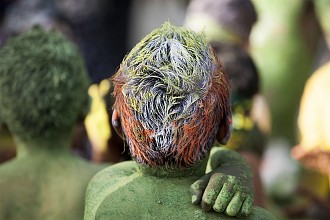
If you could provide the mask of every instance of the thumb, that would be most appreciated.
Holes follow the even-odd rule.
[[[190,187],[190,192],[192,196],[192,203],[196,205],[200,203],[202,199],[203,194],[205,189],[206,188],[210,178],[211,174],[210,173],[205,175],[204,176],[193,183]]]

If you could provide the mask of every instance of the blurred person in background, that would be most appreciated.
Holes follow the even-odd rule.
[[[329,47],[330,25],[329,20],[330,4],[329,0],[311,0],[296,1],[274,0],[267,1],[259,0],[253,0],[259,18],[251,33],[250,50],[253,57],[260,72],[262,83],[262,90],[270,104],[272,119],[272,131],[268,151],[264,160],[263,169],[264,182],[266,182],[267,190],[272,196],[277,206],[281,209],[294,201],[296,197],[299,186],[302,182],[318,182],[311,177],[308,181],[308,174],[303,181],[300,177],[300,168],[298,162],[291,157],[290,151],[298,139],[296,126],[300,100],[303,93],[305,83],[312,72],[330,59],[329,52]]]
[[[293,218],[303,218],[330,219],[329,211],[330,207],[330,119],[329,110],[330,108],[328,100],[330,96],[330,61],[324,65],[315,71],[307,81],[305,85],[300,105],[298,118],[299,140],[299,144],[292,149],[292,156],[302,164],[303,168],[301,175],[301,179],[297,192],[298,202],[289,209],[287,209],[289,216]]]
[[[128,16],[130,8],[131,0],[123,0],[108,1],[104,0],[98,1],[74,0],[57,1],[29,0],[16,0],[3,2],[4,5],[2,15],[1,31],[3,39],[20,34],[37,24],[47,30],[55,28],[60,31],[78,45],[81,51],[94,87],[98,87],[101,81],[112,75],[126,52]],[[124,150],[124,145],[114,131],[112,136],[108,135],[95,135],[96,132],[90,132],[95,128],[97,124],[89,121],[88,125],[90,128],[86,130],[84,123],[84,119],[81,119],[75,137],[73,138],[72,147],[75,153],[85,158],[100,162],[104,161],[111,162],[117,162],[127,158],[127,154],[123,154]],[[94,93],[90,96],[92,104],[94,99],[103,103],[98,107],[103,108],[98,111],[93,110],[93,118],[98,118],[99,112],[107,113],[100,116],[108,118],[108,109],[111,115],[111,103],[110,96],[111,90],[108,90],[106,95],[98,96]],[[0,143],[7,143],[10,137],[4,130],[1,134]],[[103,139],[97,142],[106,142],[106,146],[102,148],[102,154],[98,153],[100,148],[94,139]],[[109,122],[104,120],[101,126],[113,129]],[[15,150],[11,143],[11,149]]]
[[[204,31],[206,35],[208,42],[219,42],[237,45],[246,49],[247,51],[249,48],[249,38],[252,28],[257,20],[257,14],[252,1],[248,0],[191,0],[188,5],[186,10],[186,14],[184,22],[185,26],[197,32]]]
[[[78,49],[60,34],[54,31],[44,31],[39,26],[19,36],[9,39],[0,51],[0,103],[1,109],[0,118],[7,126],[14,138],[17,149],[17,157],[0,165],[0,219],[10,220],[15,219],[83,219],[85,189],[88,182],[93,175],[104,167],[103,165],[94,165],[70,153],[70,144],[78,118],[83,116],[88,110],[88,102],[87,91],[89,80],[83,61]]]
[[[270,104],[272,119],[272,142],[278,141],[290,148],[296,142],[296,120],[301,94],[302,94],[305,82],[314,69],[319,67],[325,60],[320,63],[320,53],[329,53],[325,43],[323,45],[323,40],[330,42],[329,38],[330,28],[329,22],[330,0],[317,0],[313,1],[307,0],[298,1],[272,0],[268,1],[258,0],[253,0],[259,18],[251,33],[250,50],[258,68],[262,79],[262,90]]]

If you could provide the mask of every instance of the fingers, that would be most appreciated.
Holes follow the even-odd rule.
[[[211,176],[209,183],[206,188],[203,196],[201,205],[203,210],[206,211],[212,210],[211,209],[217,198],[219,194],[226,185],[224,184],[226,179],[225,180],[225,176],[220,173],[216,173]]]
[[[200,179],[194,182],[190,187],[190,191],[192,195],[192,203],[195,204],[195,205],[200,203],[202,199],[202,196],[207,185],[210,177],[210,175],[205,175]]]
[[[245,187],[243,187],[242,183],[236,177],[232,176],[225,175],[221,173],[211,173],[207,175],[196,181],[191,185],[190,190],[192,194],[192,203],[197,204],[201,203],[201,206],[204,211],[209,211],[213,208],[216,212],[223,213],[229,216],[240,216],[244,217],[250,215],[253,210],[253,197],[251,192]]]
[[[215,202],[213,206],[213,209],[217,212],[221,213],[225,211],[231,200],[234,194],[234,183],[229,182],[225,182],[218,196],[217,197]]]
[[[232,198],[227,207],[225,211],[226,215],[231,216],[236,216],[239,212],[240,211],[244,200],[246,196],[242,193],[241,192],[237,192]]]
[[[243,203],[241,210],[239,214],[239,216],[247,216],[251,214],[253,210],[253,197],[250,195],[246,197]]]

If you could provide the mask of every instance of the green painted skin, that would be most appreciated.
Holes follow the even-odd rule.
[[[7,124],[14,137],[17,148],[17,158],[0,165],[0,220],[20,220],[24,219],[45,220],[83,220],[84,198],[88,182],[104,165],[94,165],[70,154],[70,142],[73,128],[79,115],[83,110],[87,95],[88,78],[80,55],[75,47],[60,35],[54,32],[45,32],[37,28],[9,41],[0,51],[0,95],[1,117],[3,122]]]
[[[189,190],[190,185],[204,174],[206,163],[199,164],[187,170],[177,170],[177,172],[170,168],[159,168],[155,170],[149,167],[141,167],[135,162],[131,161],[117,164],[101,171],[92,179],[87,189],[86,198],[85,220],[99,219],[237,219],[234,217],[230,217],[224,214],[216,213],[215,211],[205,212],[199,206],[191,204],[191,194]],[[228,155],[227,159],[235,166],[243,168],[239,166],[241,159],[236,153],[228,150],[223,151],[218,147],[220,153],[213,153],[212,159],[216,159],[217,155],[222,157]],[[239,219],[263,219],[267,220],[276,219],[272,214],[261,208],[255,207],[252,214],[248,217]],[[219,166],[217,172],[221,170],[225,173],[243,173],[236,178],[246,178],[247,173],[237,172],[237,170]],[[230,176],[227,182],[235,180],[235,176]],[[215,192],[213,188],[210,193]],[[221,161],[225,162],[226,158]]]
[[[125,162],[117,164],[100,172],[91,180],[86,193],[86,199],[85,220],[104,219],[231,219],[227,216],[245,216],[252,213],[253,193],[251,169],[238,153],[222,148],[215,148],[216,152],[212,153],[210,162],[211,172],[205,175],[209,151],[216,137],[220,119],[214,116],[222,114],[223,119],[229,115],[229,110],[220,108],[219,103],[225,100],[221,105],[227,106],[229,102],[228,86],[221,90],[219,78],[211,79],[214,69],[212,62],[214,56],[205,55],[207,45],[202,35],[198,36],[193,32],[186,29],[173,27],[167,22],[161,29],[157,29],[145,37],[127,56],[122,63],[120,71],[114,76],[116,101],[114,106],[121,116],[121,123],[133,157],[138,162]],[[272,215],[261,209],[256,209],[248,219],[274,219]],[[208,106],[207,101],[197,107],[196,103],[203,98],[205,92],[211,94],[215,101],[208,100],[216,106],[207,110],[197,110]],[[169,97],[175,97],[178,106],[185,109],[170,111],[166,102]],[[148,99],[153,97],[151,93],[143,93],[149,86],[154,86],[155,97],[163,93],[162,99],[152,99],[154,105],[147,104]],[[192,154],[188,150],[186,155],[172,153],[184,146],[189,150],[200,149],[196,154]],[[122,108],[128,103],[129,107],[135,110],[135,114],[128,114],[129,110]],[[219,93],[208,89],[212,84]],[[163,117],[163,112],[172,112],[169,116]],[[220,130],[228,130],[224,123]],[[226,78],[221,78],[225,84],[222,86],[227,86]],[[219,133],[219,137],[225,136],[225,131]],[[187,88],[183,88],[187,82],[191,82]],[[213,120],[205,122],[209,115]],[[222,99],[214,94],[222,94]],[[190,129],[182,129],[188,124]],[[202,122],[210,127],[201,126]],[[139,78],[148,79],[140,82]],[[148,130],[147,134],[139,131]],[[138,123],[129,120],[134,118]],[[154,82],[154,78],[162,80]],[[150,139],[144,139],[150,134]],[[177,70],[172,71],[173,65]],[[124,87],[117,87],[120,83]],[[161,84],[164,88],[159,90]],[[142,114],[155,112],[155,114]],[[139,125],[147,121],[143,126]],[[137,58],[131,60],[132,56]]]
[[[44,219],[55,220],[63,219],[72,220],[79,220],[83,219],[84,202],[84,196],[88,181],[100,170],[105,167],[100,165],[93,165],[77,157],[70,155],[68,145],[62,148],[42,151],[36,151],[22,155],[0,166],[0,173],[1,177],[0,184],[0,219],[13,220],[31,219],[38,220],[46,220]],[[39,148],[45,147],[41,145]]]

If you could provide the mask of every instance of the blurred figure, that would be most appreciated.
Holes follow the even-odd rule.
[[[108,78],[115,73],[117,67],[125,55],[127,50],[129,13],[132,0],[114,0],[110,1],[106,0],[91,1],[87,0],[52,0],[52,5],[58,19],[68,25],[72,31],[75,41],[81,49],[84,56],[88,71],[91,77],[93,83],[89,89],[89,93],[91,100],[92,109],[85,121],[85,127],[88,135],[90,154],[90,159],[96,162],[108,162],[115,163],[129,158],[124,142],[114,131],[109,119],[112,112],[111,106],[112,100],[111,94],[112,88],[110,87]]]
[[[108,95],[110,87],[110,81],[106,79],[106,80],[101,81],[100,85],[96,84],[92,84],[88,90],[88,94],[91,99],[91,104],[90,110],[87,115],[84,121],[86,128],[87,134],[91,143],[92,147],[92,154],[91,159],[96,162],[101,162],[105,160],[104,155],[108,154],[108,141],[112,135],[109,123],[109,119],[105,100],[105,96]]]
[[[270,104],[272,119],[272,133],[270,139],[269,149],[273,148],[269,155],[269,159],[263,164],[265,181],[272,184],[268,188],[272,197],[277,199],[272,200],[282,209],[286,207],[295,199],[297,184],[300,185],[299,180],[303,182],[315,182],[314,188],[325,188],[316,186],[319,178],[312,175],[305,175],[301,180],[297,162],[290,156],[290,151],[297,139],[297,118],[301,96],[303,92],[305,83],[313,70],[321,65],[320,58],[325,54],[329,54],[329,50],[323,43],[324,39],[329,42],[330,30],[329,22],[330,0],[314,0],[294,1],[272,0],[268,1],[254,0],[253,2],[258,13],[259,18],[251,34],[251,52],[258,68],[262,79],[262,90]],[[275,153],[278,149],[282,149],[282,153]],[[272,170],[273,176],[268,170]],[[328,58],[323,60],[329,60],[329,55]]]
[[[292,149],[292,156],[296,159],[301,162],[305,169],[302,174],[301,180],[298,190],[299,195],[306,200],[296,212],[290,213],[293,217],[313,217],[319,219],[330,219],[329,211],[330,207],[330,117],[329,113],[330,105],[328,101],[330,96],[330,62],[320,68],[310,77],[306,83],[301,101],[298,119],[298,126],[300,133],[300,143]]]
[[[3,22],[1,29],[5,37],[15,36],[27,30],[36,24],[42,27],[46,30],[53,29],[57,29],[79,46],[82,52],[87,68],[88,72],[93,83],[93,88],[98,87],[99,83],[114,73],[116,68],[126,53],[127,32],[127,28],[129,16],[130,0],[116,0],[112,1],[102,0],[98,1],[74,0],[52,0],[48,1],[38,0],[17,0],[11,2],[4,12]],[[110,137],[101,136],[101,140],[96,141],[97,135],[87,136],[87,132],[82,118],[77,126],[79,126],[73,139],[72,148],[75,153],[85,158],[99,162],[117,162],[127,158],[127,153],[121,153],[125,152],[124,143],[115,133]],[[104,104],[98,105],[101,112],[111,113],[111,100],[94,95],[90,96],[97,99],[96,103],[104,100]],[[98,142],[107,142],[107,146],[103,147],[105,151],[99,152],[100,147]],[[113,130],[109,121],[103,121],[103,127]],[[94,126],[90,121],[88,124],[92,128],[87,128],[90,132]],[[93,114],[99,111],[94,106]],[[110,97],[111,90],[106,95]],[[101,117],[110,117],[103,114]],[[94,140],[88,140],[90,137]]]
[[[330,31],[329,19],[330,5],[330,0],[301,0],[297,1],[273,0],[268,1],[254,0],[253,2],[258,13],[259,19],[251,34],[251,52],[262,77],[262,90],[270,104],[272,119],[272,140],[278,140],[285,143],[289,148],[296,142],[296,121],[300,98],[304,87],[305,82],[315,67],[317,57],[318,45],[322,37],[322,30],[325,38],[329,41]],[[327,48],[323,46],[322,51],[327,51]]]
[[[166,20],[171,22],[173,24],[180,26],[182,26],[184,18],[186,8],[188,0],[150,0],[131,0],[129,19],[128,32],[128,42],[129,48],[133,47],[147,34],[154,29],[158,27],[163,24]]]
[[[117,67],[127,52],[127,39],[128,23],[131,1],[132,0],[99,0],[95,1],[85,0],[52,0],[51,2],[58,19],[68,25],[72,31],[76,42],[79,46],[83,54],[87,68],[93,83],[99,83],[115,73]]]
[[[191,0],[187,8],[185,22],[185,26],[197,32],[204,31],[209,42],[220,42],[238,45],[246,49],[249,47],[249,36],[252,28],[257,19],[257,15],[251,0]]]
[[[110,119],[109,115],[112,111],[113,99],[111,92],[113,88],[112,87],[109,79],[103,79],[99,84],[95,83],[90,86],[88,90],[91,106],[90,110],[84,121],[84,123],[86,130],[86,134],[88,138],[90,146],[90,154],[88,158],[95,162],[99,163],[104,162],[117,163],[126,160],[130,160],[131,158],[129,154],[127,146],[125,146],[125,142],[114,130],[113,126],[110,126]]]
[[[51,0],[47,1],[41,0],[16,0],[9,5],[4,13],[2,29],[5,35],[9,37],[22,33],[37,24],[45,29],[50,29],[55,28],[61,31],[66,37],[70,38],[78,45],[82,52],[87,68],[88,72],[93,83],[98,83],[115,72],[116,68],[126,53],[127,25],[130,0],[115,0],[111,1],[103,0],[94,1],[82,0]]]
[[[84,197],[87,184],[91,177],[104,166],[93,165],[75,156],[70,153],[70,144],[76,122],[81,114],[85,114],[88,110],[87,99],[87,89],[89,81],[82,59],[76,47],[58,33],[44,31],[38,27],[10,40],[0,49],[0,104],[1,108],[0,117],[13,135],[17,146],[17,157],[5,163],[0,166],[0,219],[79,219],[83,219]]]

